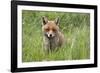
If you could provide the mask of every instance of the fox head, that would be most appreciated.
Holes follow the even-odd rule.
[[[59,25],[58,27],[59,23],[59,18],[57,18],[53,21],[51,20],[49,21],[47,17],[42,17],[42,30],[45,36],[49,38],[54,38],[56,35],[57,37],[57,35],[59,31]]]

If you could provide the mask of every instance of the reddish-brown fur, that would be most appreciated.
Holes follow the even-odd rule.
[[[47,21],[49,20],[45,17],[42,18],[43,22],[42,28],[43,34],[44,38],[43,36],[43,41],[44,47],[46,51],[51,51],[56,49],[60,47],[64,44],[64,36],[59,29],[59,18],[58,18],[53,21]]]

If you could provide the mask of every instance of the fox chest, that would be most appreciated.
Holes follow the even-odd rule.
[[[49,49],[54,49],[58,47],[59,45],[59,39],[57,38],[50,39],[46,38],[45,39],[44,43],[46,48]]]

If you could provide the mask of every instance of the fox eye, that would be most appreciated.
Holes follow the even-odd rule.
[[[44,30],[49,31],[48,27],[47,29]]]
[[[54,33],[56,30],[57,29],[53,29]]]

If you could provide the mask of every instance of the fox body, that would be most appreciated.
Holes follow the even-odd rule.
[[[46,18],[48,17],[44,17],[42,18],[43,24],[42,24],[43,38],[43,45],[45,49],[45,51],[49,52],[50,51],[55,50],[60,47],[64,44],[64,35],[60,32],[59,27],[59,18],[57,18],[53,21],[50,21]]]

